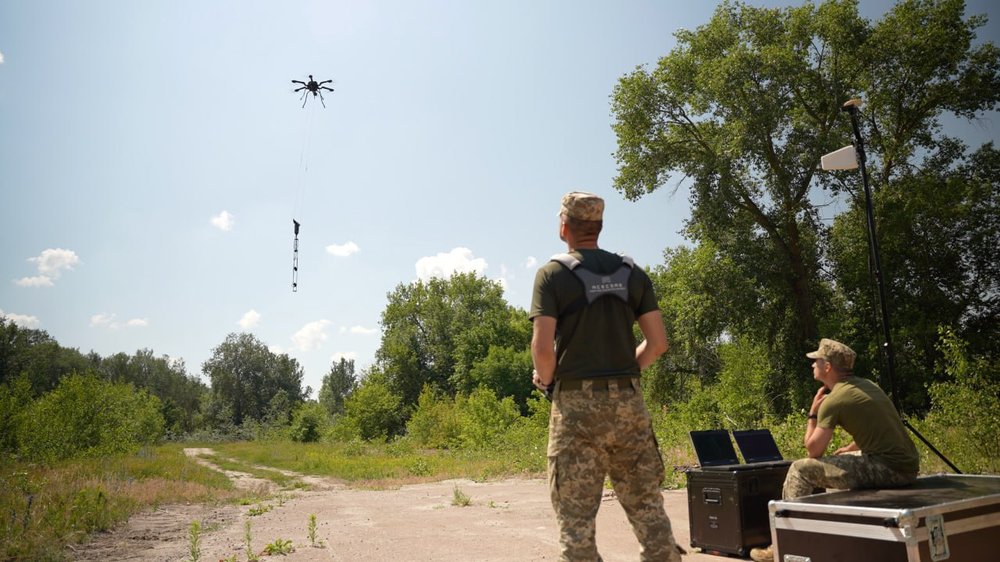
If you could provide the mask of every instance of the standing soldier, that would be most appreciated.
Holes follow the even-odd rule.
[[[592,193],[572,192],[563,196],[559,216],[559,236],[569,250],[541,267],[536,274],[529,317],[533,322],[532,354],[535,370],[532,381],[539,389],[552,392],[553,401],[549,426],[548,473],[551,500],[558,520],[563,561],[600,561],[595,540],[595,523],[606,475],[610,479],[641,546],[640,558],[644,561],[680,562],[680,549],[676,546],[659,487],[665,471],[639,385],[639,373],[667,350],[668,342],[651,281],[642,269],[634,266],[631,259],[599,249],[597,240],[602,228],[604,201]],[[637,320],[645,340],[637,346],[632,327]]]

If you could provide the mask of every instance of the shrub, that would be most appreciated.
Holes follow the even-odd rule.
[[[446,448],[456,445],[460,440],[461,428],[454,401],[442,395],[429,386],[425,385],[418,399],[417,407],[407,424],[407,436],[420,446],[435,448]]]
[[[12,453],[16,451],[18,447],[16,430],[32,402],[31,389],[31,384],[27,376],[21,376],[8,383],[0,385],[0,454],[8,452]]]
[[[289,433],[292,440],[299,442],[315,442],[320,440],[330,424],[329,416],[326,409],[317,402],[308,402],[299,406],[293,414]]]
[[[950,331],[942,331],[939,347],[944,357],[942,367],[951,380],[931,384],[929,389],[932,405],[931,410],[920,425],[932,442],[937,441],[939,449],[964,472],[978,472],[997,473],[1000,469],[1000,398],[998,394],[993,365],[986,357],[969,357],[967,346]],[[923,461],[936,462],[927,450],[922,450],[925,455]]]
[[[383,378],[373,374],[366,378],[350,397],[345,400],[345,416],[352,425],[356,427],[361,438],[369,441],[373,440],[384,441],[390,436],[398,432],[402,425],[404,414],[401,410],[401,397],[393,393]]]
[[[141,445],[153,443],[162,435],[164,422],[160,410],[160,401],[144,391],[136,391],[131,384],[116,384],[103,381],[92,375],[72,375],[61,380],[59,386],[41,397],[31,405],[19,426],[18,440],[21,453],[28,459],[50,462],[75,457],[92,457],[137,452]]]
[[[345,415],[336,415],[329,429],[324,437],[327,441],[347,443],[361,441],[361,431],[354,419],[350,418]]]
[[[461,426],[461,440],[464,447],[475,449],[489,448],[495,445],[509,428],[521,418],[518,408],[513,399],[509,397],[499,400],[491,389],[479,387],[467,398],[456,400]]]

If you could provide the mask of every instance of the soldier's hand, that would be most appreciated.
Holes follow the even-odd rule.
[[[540,391],[544,392],[548,391],[552,384],[545,384],[542,380],[537,371],[533,371],[532,381],[535,387],[539,389]]]

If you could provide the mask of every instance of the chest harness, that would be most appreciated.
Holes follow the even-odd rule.
[[[573,314],[603,296],[611,296],[619,298],[624,302],[628,304],[628,281],[635,263],[631,257],[622,255],[622,265],[611,274],[600,274],[593,272],[582,266],[582,261],[567,253],[553,255],[551,260],[559,263],[568,269],[582,282],[584,289],[584,295],[573,302],[564,310],[561,316]]]

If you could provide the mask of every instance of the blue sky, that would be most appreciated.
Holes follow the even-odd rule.
[[[618,77],[671,51],[674,31],[707,23],[715,3],[676,1],[475,1],[285,2],[0,0],[0,312],[23,326],[45,330],[63,345],[107,355],[144,349],[184,360],[188,374],[201,375],[201,365],[229,333],[245,331],[300,362],[314,391],[334,360],[348,356],[362,369],[370,365],[380,341],[379,318],[395,286],[455,271],[473,271],[503,283],[509,303],[527,309],[537,262],[563,249],[555,233],[560,194],[575,189],[597,192],[608,200],[602,247],[628,253],[643,265],[661,263],[663,249],[683,243],[679,233],[688,214],[687,193],[663,189],[636,202],[625,201],[611,186],[616,169],[609,97]],[[308,76],[334,80],[324,108],[313,98],[303,108],[290,80]],[[298,292],[291,292],[292,219],[300,221]],[[892,5],[886,0],[861,0],[862,15],[877,19]],[[970,143],[998,137],[990,121],[971,129]],[[968,13],[995,13],[983,0],[969,3]],[[980,34],[997,41],[997,21]],[[753,1],[753,5],[786,6],[794,3]]]

